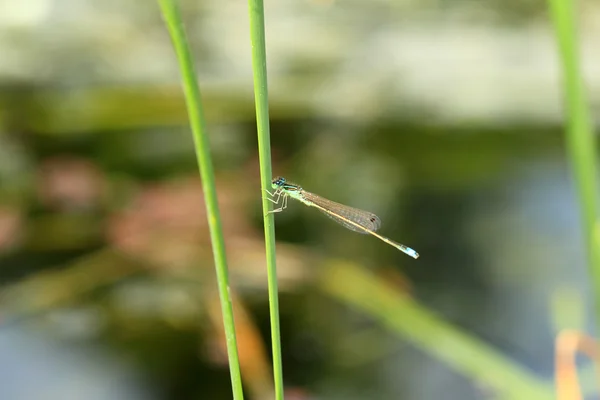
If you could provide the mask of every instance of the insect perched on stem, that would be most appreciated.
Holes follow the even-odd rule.
[[[271,186],[274,192],[266,191],[272,198],[266,198],[270,201],[279,206],[281,201],[281,206],[269,212],[272,213],[280,212],[287,208],[287,202],[289,197],[298,200],[307,206],[316,208],[330,218],[347,228],[359,233],[372,235],[412,257],[416,259],[420,256],[416,251],[402,244],[396,242],[375,232],[381,227],[381,220],[373,213],[343,205],[326,199],[322,197],[304,190],[301,186],[287,181],[282,177],[277,177],[272,180]]]

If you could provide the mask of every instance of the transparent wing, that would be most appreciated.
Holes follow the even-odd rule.
[[[345,218],[359,225],[365,229],[374,232],[380,228],[381,224],[380,218],[376,215],[370,212],[351,207],[331,201],[309,192],[303,191],[303,197],[307,200],[313,203]],[[364,234],[368,233],[358,227],[348,223],[342,219],[321,210],[327,217],[328,217],[350,230]]]

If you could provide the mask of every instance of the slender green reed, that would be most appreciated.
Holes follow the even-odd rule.
[[[253,74],[257,123],[258,145],[262,194],[267,189],[271,189],[270,185],[272,177],[269,121],[265,34],[264,23],[264,8],[262,0],[248,0],[252,56]],[[276,265],[274,219],[273,214],[269,214],[271,203],[263,196],[263,208],[268,280],[268,288],[270,308],[271,335],[275,392],[276,400],[283,400],[284,393],[280,338],[280,330]]]
[[[213,252],[223,317],[234,400],[243,400],[243,392],[235,329],[232,303],[229,292],[228,272],[224,242],[217,199],[215,181],[206,129],[206,122],[204,116],[199,87],[196,80],[194,67],[179,10],[174,0],[158,0],[164,18],[175,49],[180,68],[188,113],[194,141],[196,155],[204,193]]]
[[[500,398],[516,400],[550,400],[554,398],[552,385],[544,382],[527,370],[476,338],[446,322],[408,296],[401,293],[387,283],[353,264],[340,262],[327,264],[321,267],[320,287],[328,294],[370,315],[384,326],[450,367],[468,377],[485,389],[491,389],[494,398]]]
[[[589,114],[584,85],[579,66],[574,5],[574,0],[549,0],[549,7],[555,30],[563,76],[563,90],[565,98],[566,116],[568,123],[566,134],[569,158],[572,166],[580,205],[586,242],[592,286],[594,290],[595,300],[596,323],[600,325],[600,226],[598,222],[598,194],[596,170],[596,145],[592,130],[592,125]]]

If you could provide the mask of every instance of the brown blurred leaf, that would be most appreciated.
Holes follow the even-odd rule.
[[[94,208],[102,199],[106,191],[106,183],[102,171],[93,163],[87,159],[70,156],[57,156],[43,161],[38,172],[38,195],[42,203],[46,206],[65,210]]]
[[[12,248],[18,244],[22,236],[23,224],[23,219],[21,213],[16,209],[0,206],[0,252],[6,251]]]
[[[110,220],[107,227],[108,240],[111,245],[129,255],[150,263],[157,268],[163,268],[173,270],[184,270],[198,264],[199,260],[211,260],[203,265],[212,267],[212,251],[201,183],[198,178],[193,177],[147,186],[134,198],[129,208],[114,215]],[[252,204],[253,197],[260,199],[259,183],[248,179],[243,180],[224,177],[217,181],[217,192],[230,270],[237,285],[264,287],[266,282],[264,243],[260,227],[250,224],[247,204]],[[307,258],[293,246],[278,245],[280,267],[277,272],[284,286],[286,282],[293,285],[307,278],[306,264]]]
[[[239,360],[242,376],[254,399],[267,399],[272,398],[273,388],[272,370],[262,338],[257,327],[243,303],[232,291],[232,298],[234,313]],[[212,352],[213,356],[220,356],[218,361],[227,365],[227,351],[225,334],[221,314],[221,307],[218,296],[214,293],[206,299],[210,318],[212,322],[214,337],[212,343],[218,347],[219,353]]]
[[[557,396],[558,400],[582,400],[583,398],[577,374],[576,357],[577,352],[581,352],[594,361],[599,379],[600,383],[600,348],[595,339],[583,333],[571,330],[565,330],[559,333],[555,343],[556,351],[556,369],[555,373]]]

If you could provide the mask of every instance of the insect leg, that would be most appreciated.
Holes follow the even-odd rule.
[[[268,214],[273,213],[275,213],[283,211],[287,206],[287,202],[288,196],[287,194],[283,194],[283,197],[282,206],[276,209],[269,211]]]

